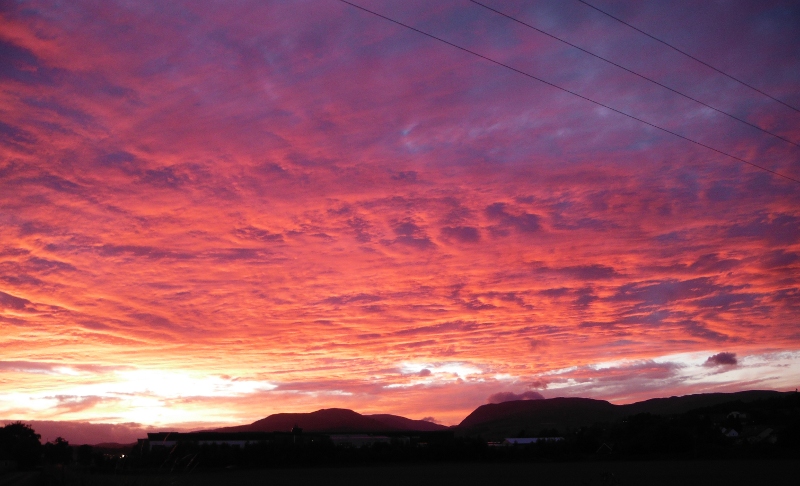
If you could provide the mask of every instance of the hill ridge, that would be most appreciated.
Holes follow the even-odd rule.
[[[693,410],[726,403],[742,402],[746,403],[758,400],[781,396],[790,392],[782,392],[766,390],[750,390],[741,392],[696,394],[649,399],[629,404],[616,405],[604,400],[575,397],[560,397],[537,400],[520,400],[479,406],[454,428],[459,435],[474,436],[483,436],[487,438],[513,437],[523,432],[528,435],[535,435],[543,429],[556,429],[562,431],[569,429],[622,419],[627,416],[643,413],[658,415],[680,414]]]
[[[386,414],[364,415],[349,409],[337,408],[325,408],[313,412],[301,413],[281,413],[273,414],[249,424],[215,429],[214,432],[290,432],[295,425],[307,432],[350,433],[364,433],[410,431],[424,431],[445,430],[446,427],[423,420],[413,420],[401,416]]]

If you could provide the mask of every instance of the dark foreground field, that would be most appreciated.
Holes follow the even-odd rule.
[[[251,485],[290,486],[317,484],[350,486],[469,485],[529,484],[552,485],[670,485],[689,486],[773,484],[800,484],[800,460],[763,461],[715,461],[601,462],[502,464],[453,464],[324,468],[208,471],[186,474],[168,474],[116,475],[106,474],[84,475],[68,470],[45,473],[38,484],[51,485],[56,484],[94,486],[118,485],[129,486],[188,486]]]

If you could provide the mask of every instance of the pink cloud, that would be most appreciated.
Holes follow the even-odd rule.
[[[304,412],[336,403],[368,411],[437,416],[450,423],[497,391],[537,382],[616,400],[688,389],[680,367],[652,361],[660,356],[727,348],[738,357],[797,350],[798,273],[800,245],[800,197],[792,184],[613,114],[337,2],[293,5],[253,3],[226,7],[177,3],[156,9],[140,5],[36,2],[0,13],[0,84],[4,109],[0,132],[0,318],[4,331],[0,392],[54,397],[43,410],[15,416],[40,419],[62,410],[81,420],[119,405],[62,388],[52,373],[62,362],[77,363],[74,386],[112,379],[117,369],[163,369],[275,381],[275,403],[242,395],[224,399],[233,419],[267,416],[264,403]],[[499,60],[776,170],[797,175],[800,169],[796,149],[730,122],[484,11],[454,3],[367,4],[373,8]],[[800,44],[790,8],[780,3],[738,3],[730,8],[622,2],[617,14],[714,62],[789,102],[800,104],[792,46]],[[800,139],[800,117],[596,15],[589,9],[512,1],[507,10],[541,23],[579,45],[595,47],[624,64],[793,139]],[[442,362],[468,364],[494,377],[483,385],[432,366]],[[592,371],[592,363],[625,359],[641,364]],[[575,367],[571,383],[543,373]],[[408,361],[428,366],[398,377],[396,370]],[[163,402],[160,408],[179,410],[187,403]],[[221,406],[222,399],[183,397]],[[720,29],[706,29],[708,15]]]

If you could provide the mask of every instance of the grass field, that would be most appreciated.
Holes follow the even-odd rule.
[[[321,484],[334,486],[485,485],[596,485],[600,486],[623,485],[664,485],[693,486],[772,484],[800,484],[800,458],[795,461],[697,461],[542,463],[520,464],[446,464],[325,468],[205,471],[201,472],[124,475],[98,474],[91,475],[68,471],[55,475],[45,473],[41,483],[45,485],[126,486],[188,486],[247,485],[294,486],[310,484]]]

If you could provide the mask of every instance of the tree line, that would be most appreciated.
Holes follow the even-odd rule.
[[[61,437],[57,437],[53,442],[41,443],[41,436],[29,425],[18,421],[4,425],[0,430],[0,462],[4,465],[4,469],[11,469],[30,470],[42,465],[65,465],[75,463],[86,467],[103,463],[104,456],[87,444],[77,447],[71,446],[68,441]]]

